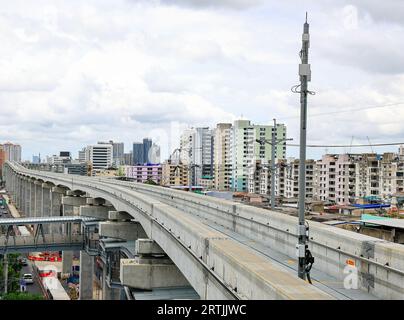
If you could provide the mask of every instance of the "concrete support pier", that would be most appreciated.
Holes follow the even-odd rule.
[[[80,251],[80,259],[79,292],[79,300],[93,300],[93,279],[94,261],[94,257],[90,256],[84,251]]]
[[[119,300],[121,295],[120,289],[116,288],[112,288],[108,286],[107,279],[107,267],[105,264],[103,268],[102,283],[102,299],[105,300]]]

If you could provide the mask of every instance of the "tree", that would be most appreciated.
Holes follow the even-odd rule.
[[[158,185],[156,182],[150,179],[149,179],[144,182],[145,184],[154,185]]]
[[[2,300],[44,300],[43,296],[39,294],[34,294],[26,292],[11,292],[1,297]]]

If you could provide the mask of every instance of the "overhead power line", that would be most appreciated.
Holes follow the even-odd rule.
[[[343,148],[350,147],[348,148],[355,147],[368,147],[383,146],[400,145],[404,145],[404,142],[397,142],[393,143],[385,143],[373,144],[369,144],[345,145],[307,145],[307,147],[317,148],[315,147],[322,148],[339,148],[339,147]],[[297,144],[286,144],[286,146],[298,147],[301,145]]]
[[[307,116],[311,117],[327,115],[338,114],[348,112],[353,112],[367,110],[390,107],[404,105],[404,102],[396,102],[398,103],[393,103],[381,105],[369,106],[367,107],[357,108],[341,109],[337,111],[324,112],[320,113],[310,114]],[[288,117],[284,117],[278,119],[280,120],[291,119],[295,118],[299,118],[299,116],[290,116]]]

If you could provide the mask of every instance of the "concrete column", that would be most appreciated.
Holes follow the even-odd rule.
[[[73,196],[71,191],[67,190],[69,191],[66,192],[67,196],[63,196],[61,202],[63,206],[63,214],[64,216],[71,215],[79,215],[79,209],[81,205],[85,205],[86,203],[86,197],[78,196]],[[76,233],[80,231],[80,225],[78,224],[73,224],[72,227],[72,233]]]
[[[25,193],[25,208],[24,215],[28,217],[30,213],[30,207],[31,201],[30,196],[31,198],[30,189],[30,180],[28,179],[26,179],[24,183]]]
[[[16,187],[15,197],[14,201],[15,199],[15,205],[19,211],[20,207],[20,180],[18,176],[16,175],[15,183]]]
[[[20,176],[18,179],[18,208],[20,212],[22,212],[23,202],[23,192],[22,179]]]
[[[62,197],[64,194],[65,190],[61,188],[57,187],[53,187],[51,190],[51,216],[61,216],[62,213],[63,215],[61,200],[62,202]],[[58,225],[54,224],[51,229],[51,233],[59,233],[63,232],[62,227],[62,225]]]
[[[20,215],[23,216],[25,215],[25,195],[24,182],[25,182],[23,177],[21,177],[20,180]]]
[[[51,185],[47,184],[48,183],[43,183],[42,186],[42,203],[41,209],[43,218],[44,217],[50,217],[51,215]],[[45,234],[50,232],[49,227],[51,227],[47,224],[43,225]]]
[[[72,271],[73,253],[72,251],[63,251],[62,254],[62,272],[65,273],[71,273]]]
[[[79,300],[93,300],[93,277],[94,261],[94,257],[90,256],[84,251],[80,251],[80,261],[79,296]]]
[[[38,181],[36,181],[34,182],[35,190],[35,217],[41,217],[42,215],[41,208],[42,210],[42,183]]]
[[[122,290],[115,288],[110,288],[107,283],[107,267],[105,264],[103,268],[102,285],[102,299],[105,300],[116,300],[120,299],[120,291]]]
[[[62,197],[63,210],[63,214],[64,216],[69,215],[75,215],[76,211],[78,216],[78,209],[81,205],[86,205],[86,199],[85,197],[77,196],[72,196],[68,195]],[[74,209],[75,206],[77,209]]]
[[[35,215],[35,185],[33,181],[34,180],[30,180],[29,186],[30,190],[30,198],[29,215],[30,217],[34,217]]]

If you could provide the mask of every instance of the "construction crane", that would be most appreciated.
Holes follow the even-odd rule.
[[[369,145],[371,149],[371,152],[374,153],[372,145],[368,136],[367,137],[367,138]]]
[[[354,137],[353,135],[351,138],[351,141],[349,149],[349,153],[351,153],[352,146]]]

